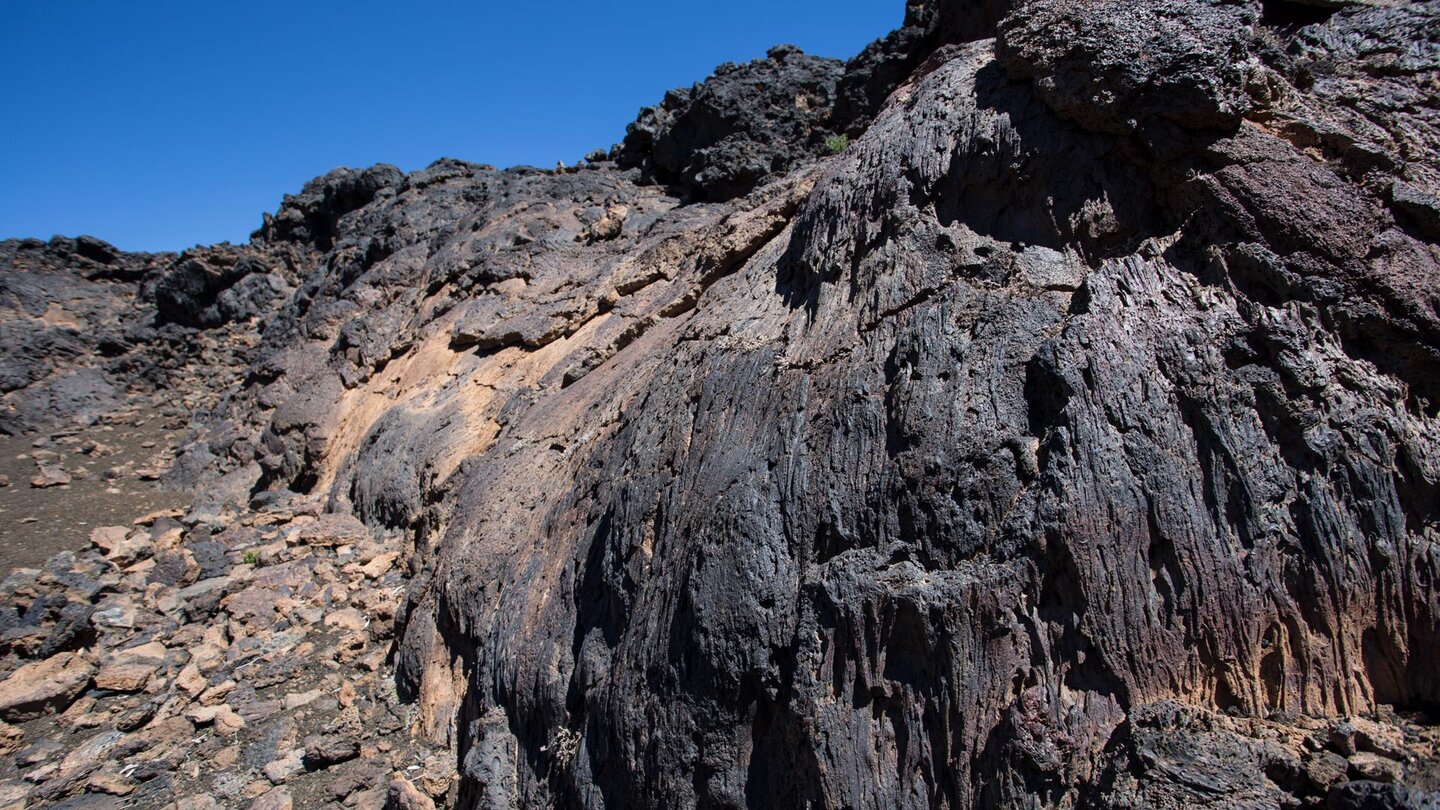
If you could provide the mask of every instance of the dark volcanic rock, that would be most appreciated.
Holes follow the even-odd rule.
[[[263,226],[256,234],[256,238],[271,242],[296,242],[327,251],[334,245],[337,228],[342,217],[370,203],[381,191],[399,185],[404,175],[394,166],[381,164],[364,170],[340,168],[307,183],[298,195],[287,196],[280,209],[274,216],[266,214]]]
[[[1261,10],[1256,5],[1213,0],[1132,3],[1118,0],[1080,5],[1062,0],[1026,0],[1001,25],[996,54],[1012,76],[1031,78],[1041,98],[1064,117],[1092,130],[1125,133],[1151,119],[1165,119],[1186,127],[1232,128],[1269,93],[1259,62],[1250,52]]]
[[[892,91],[910,79],[932,54],[944,46],[976,41],[993,37],[998,23],[1011,8],[1011,0],[950,0],[938,3],[927,0],[907,0],[903,26],[868,46],[848,62],[843,76],[837,86],[832,127],[858,136],[869,125]]]
[[[1440,252],[1434,229],[1440,183],[1439,3],[981,2],[910,3],[904,26],[844,66],[785,49],[717,75],[643,113],[615,157],[571,170],[503,170],[448,159],[406,176],[389,167],[332,172],[287,201],[249,246],[201,249],[133,275],[139,260],[94,245],[11,243],[4,255],[131,285],[132,311],[156,313],[162,288],[171,324],[115,333],[136,366],[187,336],[246,339],[244,384],[202,420],[178,467],[205,489],[181,525],[154,531],[154,557],[81,598],[38,597],[39,578],[6,580],[27,609],[4,614],[5,639],[22,659],[63,626],[66,649],[126,627],[193,647],[194,668],[157,675],[177,704],[114,706],[116,715],[210,725],[217,735],[264,734],[267,781],[332,778],[345,801],[474,807],[1359,807],[1433,804],[1437,733],[1408,712],[1440,706]],[[83,328],[15,327],[36,350],[14,354],[2,377],[20,393],[90,364]],[[355,781],[384,749],[371,738],[403,729],[450,753],[449,766]],[[343,679],[389,667],[411,716]],[[260,694],[305,672],[314,645],[324,643],[327,689]],[[44,301],[39,277],[12,284],[16,310]],[[278,700],[325,716],[272,728]],[[841,130],[857,137],[832,157],[823,137]]]
[[[1440,794],[1423,792],[1396,785],[1365,781],[1356,781],[1341,785],[1332,790],[1325,805],[1328,810],[1433,810],[1440,807]]]
[[[208,328],[235,321],[245,321],[262,317],[274,310],[278,302],[293,292],[293,267],[270,268],[267,256],[258,255],[244,248],[234,249],[210,248],[186,252],[159,279],[155,288],[155,302],[160,319],[195,327]]]
[[[808,56],[792,46],[773,47],[766,59],[720,66],[709,79],[690,88],[671,91],[657,107],[646,108],[629,128],[617,158],[621,167],[640,168],[646,180],[673,185],[689,197],[723,201],[747,193],[767,177],[784,173],[805,159],[822,154],[836,85],[844,67],[838,61]]]

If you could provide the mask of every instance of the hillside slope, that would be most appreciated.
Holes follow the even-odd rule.
[[[172,542],[311,511],[403,553],[405,595],[383,611],[395,686],[416,740],[453,754],[457,779],[436,794],[460,807],[1132,807],[1429,806],[1440,783],[1432,719],[1440,690],[1440,3],[949,0],[910,4],[905,26],[844,65],[779,48],[646,109],[622,145],[567,171],[503,170],[446,160],[409,176],[389,167],[333,172],[287,200],[248,245],[168,258],[141,304],[188,336],[253,325],[238,387],[202,417],[170,476],[199,493]],[[235,602],[219,601],[206,620],[235,623]],[[227,593],[265,585],[243,577],[214,586]],[[853,140],[833,156],[826,139],[841,132]]]

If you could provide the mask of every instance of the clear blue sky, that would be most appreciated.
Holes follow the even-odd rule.
[[[499,165],[569,163],[619,140],[641,106],[658,102],[665,90],[703,79],[717,63],[758,58],[773,44],[793,42],[811,53],[847,58],[901,22],[904,0],[734,0],[700,3],[653,0],[478,2],[439,0],[0,0],[0,237],[92,234],[129,250],[171,250],[220,241],[242,242],[284,195],[331,168],[389,162],[410,172],[444,156]]]

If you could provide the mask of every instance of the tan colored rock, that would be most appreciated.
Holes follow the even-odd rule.
[[[139,692],[144,690],[158,669],[151,664],[134,663],[130,664],[114,664],[101,667],[95,677],[96,688],[119,692]]]
[[[106,663],[125,664],[151,664],[158,665],[164,662],[170,650],[158,640],[141,645],[120,650],[114,652],[106,658]]]
[[[284,696],[283,700],[283,704],[286,711],[292,711],[309,704],[321,697],[323,693],[318,689],[302,693],[290,693]]]
[[[0,720],[0,756],[7,756],[19,750],[24,744],[24,733],[21,729]]]
[[[241,752],[241,747],[238,745],[231,745],[221,749],[215,754],[212,761],[217,768],[226,769],[234,765],[239,759]]]
[[[364,629],[367,624],[366,618],[362,612],[354,608],[346,608],[332,612],[325,617],[324,624],[327,628],[351,632],[357,632]]]
[[[207,685],[207,680],[193,661],[182,668],[175,680],[176,686],[182,691],[193,698],[203,692]]]
[[[154,547],[148,536],[148,532],[121,526],[98,527],[91,532],[90,539],[92,544],[104,554],[111,561],[122,567],[127,567],[147,558],[153,553]]]
[[[262,769],[262,773],[273,783],[277,785],[282,784],[305,770],[303,758],[305,752],[303,748],[297,748],[289,751],[283,756],[266,764]]]
[[[66,709],[88,687],[96,670],[82,653],[62,653],[45,660],[25,665],[16,671],[0,685],[0,719],[12,722],[28,720]]]
[[[383,810],[387,807],[388,787],[382,786],[354,793],[346,802],[348,808],[353,806],[353,810]]]
[[[225,736],[233,736],[245,727],[247,721],[227,705],[222,705],[214,716],[214,726],[217,732]]]
[[[177,527],[173,527],[153,536],[153,542],[156,549],[161,550],[176,550],[180,548],[184,535],[184,531]]]
[[[392,551],[380,554],[360,569],[368,579],[378,579],[391,569],[400,556],[399,552]]]
[[[421,791],[403,776],[397,775],[390,782],[385,806],[386,810],[435,810],[435,805],[432,799]]]
[[[236,688],[237,684],[233,679],[211,686],[199,695],[198,702],[203,706],[212,707],[222,702],[228,694]]]
[[[27,797],[30,792],[31,788],[22,781],[18,780],[7,780],[0,783],[0,810],[25,810],[28,804]]]
[[[223,665],[228,646],[214,644],[207,639],[190,650],[191,656],[191,663],[202,673],[211,673]]]
[[[218,706],[195,706],[183,715],[197,726],[215,725],[215,731],[227,736],[232,736],[239,733],[240,729],[245,728],[245,719],[223,702]]]
[[[61,467],[56,465],[40,465],[38,474],[31,479],[31,487],[43,489],[66,485],[72,482],[71,475]]]
[[[1348,757],[1349,774],[1352,779],[1389,783],[1399,783],[1403,776],[1403,768],[1400,763],[1380,756],[1371,752],[1361,751]]]
[[[134,525],[151,525],[162,518],[167,518],[178,519],[184,515],[185,511],[181,509],[161,509],[147,513],[133,521]]]
[[[127,796],[135,791],[136,787],[134,782],[115,771],[107,768],[91,776],[86,785],[91,792],[103,793],[116,796]]]
[[[281,787],[275,787],[257,798],[249,805],[250,810],[292,810],[293,802],[290,792],[286,789]]]

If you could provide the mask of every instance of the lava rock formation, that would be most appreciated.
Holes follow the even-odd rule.
[[[779,48],[644,110],[621,145],[572,170],[499,169],[447,160],[407,176],[388,166],[313,180],[246,244],[154,260],[90,245],[12,244],[0,259],[46,250],[64,264],[150,278],[133,296],[161,325],[110,340],[152,357],[156,329],[255,329],[237,390],[202,419],[172,475],[201,489],[192,522],[305,497],[407,543],[408,583],[392,656],[399,696],[417,704],[416,734],[455,753],[462,807],[1434,807],[1440,762],[1396,721],[1440,706],[1440,2],[1288,2],[1284,0],[944,0],[910,3],[904,26],[844,65]],[[8,397],[54,379],[36,358],[74,338],[25,325],[35,336],[0,365]],[[838,156],[824,145],[837,132],[854,138]],[[1372,730],[1331,733],[1348,716]]]

